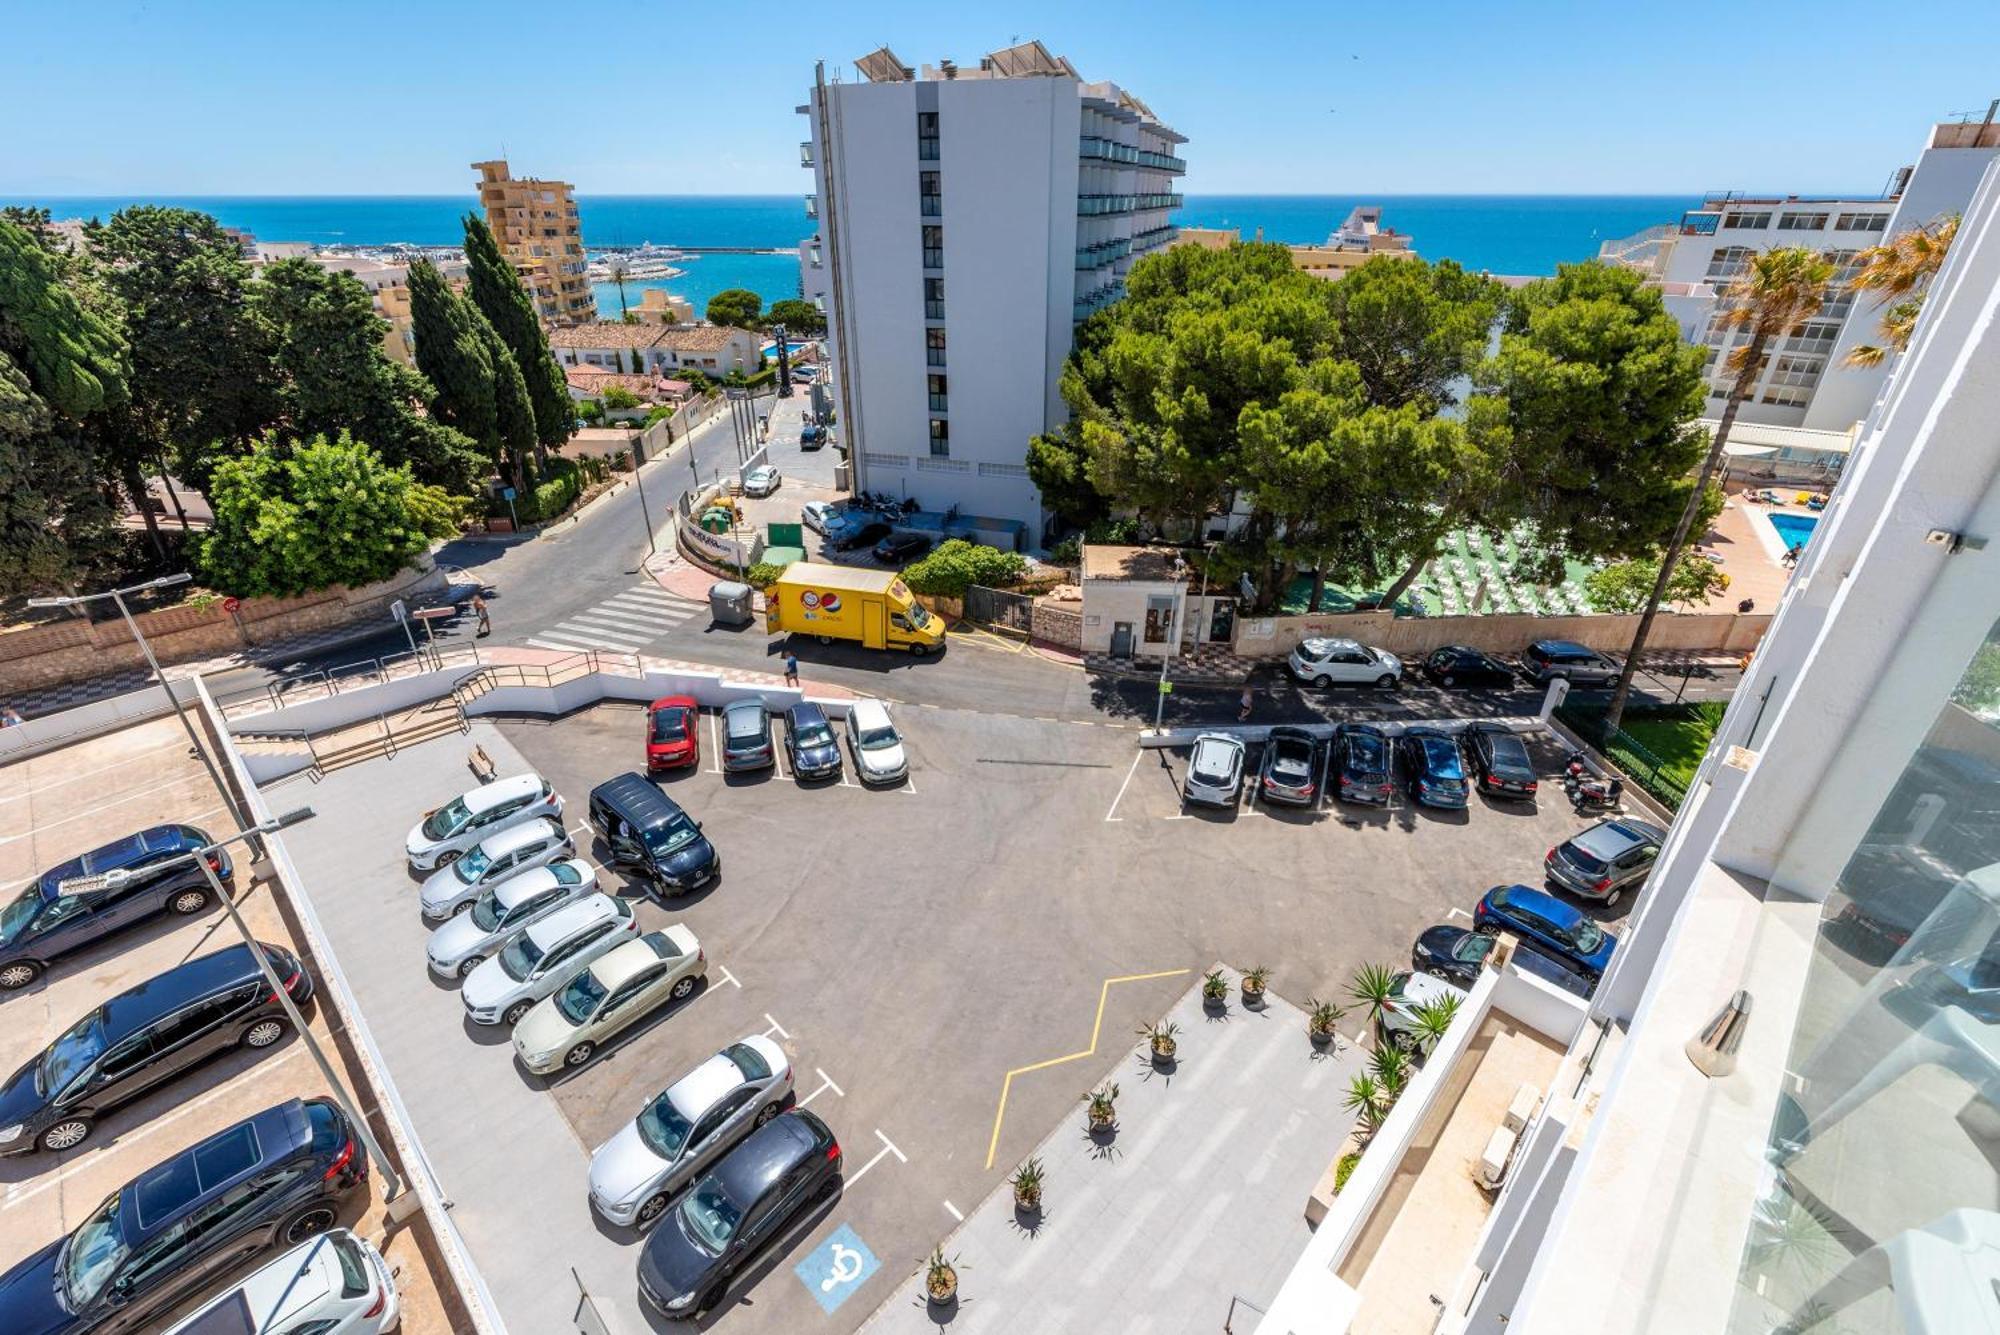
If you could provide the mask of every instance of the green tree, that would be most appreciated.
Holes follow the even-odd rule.
[[[336,585],[359,586],[386,579],[413,562],[435,540],[456,533],[462,506],[441,489],[417,483],[407,467],[387,465],[373,449],[343,433],[332,442],[320,435],[295,446],[272,437],[256,443],[249,454],[223,463],[216,469],[210,492],[216,522],[199,547],[198,565],[207,584],[236,596],[293,596]]]
[[[642,401],[636,394],[620,385],[608,384],[603,393],[603,402],[605,407],[615,410],[629,410],[639,407]]]
[[[817,335],[826,332],[826,320],[823,312],[811,302],[796,298],[787,298],[774,302],[764,316],[766,326],[782,324],[791,335]]]
[[[507,383],[506,366],[496,365],[493,329],[473,305],[456,296],[430,261],[419,259],[410,268],[411,310],[417,365],[434,388],[433,413],[441,421],[473,439],[490,465],[499,466],[510,452],[503,434],[501,386]],[[525,490],[525,471],[518,456],[511,460],[511,480],[517,491]]]
[[[511,350],[523,378],[535,416],[538,467],[547,464],[547,450],[560,448],[569,438],[575,421],[564,374],[554,356],[532,300],[511,263],[505,259],[485,222],[475,214],[466,214],[464,221],[469,297]]]
[[[1650,630],[1696,521],[1708,502],[1709,484],[1718,467],[1741,404],[1750,397],[1772,344],[1820,310],[1826,288],[1835,275],[1835,266],[1822,255],[1801,247],[1777,248],[1751,258],[1748,273],[1728,290],[1721,318],[1727,327],[1746,329],[1750,338],[1730,353],[1724,365],[1733,375],[1732,385],[1711,444],[1679,520],[1666,543],[1655,585],[1642,613],[1605,716],[1607,732],[1619,725]]]
[[[1641,558],[1616,563],[1591,572],[1583,582],[1594,610],[1609,613],[1628,613],[1640,611],[1646,604],[1658,576],[1659,564],[1657,560]],[[1709,560],[1683,562],[1676,568],[1665,592],[1664,601],[1677,606],[1688,607],[1703,603],[1729,588],[1729,576]]]
[[[903,570],[904,581],[914,592],[956,598],[963,597],[968,586],[1002,587],[1019,580],[1027,565],[1021,555],[958,539],[945,541],[929,555]]]
[[[491,325],[475,306],[466,303],[493,368],[496,430],[501,447],[517,487],[525,480],[526,463],[537,451],[536,419],[524,378],[511,352]]]
[[[1370,403],[1392,409],[1414,404],[1427,416],[1453,404],[1453,383],[1466,376],[1484,354],[1490,332],[1502,308],[1505,289],[1493,279],[1471,274],[1449,259],[1431,264],[1385,255],[1372,258],[1330,286],[1329,303],[1334,325],[1333,352],[1356,367]]]
[[[2000,641],[1988,641],[1977,651],[1953,694],[1954,701],[1969,710],[1989,714],[2000,706]]]
[[[1062,424],[1055,432],[1030,438],[1026,460],[1029,477],[1040,492],[1042,504],[1054,513],[1060,522],[1084,528],[1108,516],[1110,507],[1103,496],[1089,481],[1089,453],[1083,444],[1078,424],[1073,421]]]
[[[1884,340],[1884,345],[1856,345],[1845,358],[1851,366],[1878,366],[1892,354],[1906,351],[1929,284],[1941,268],[1960,226],[1960,216],[1952,213],[1928,225],[1906,230],[1884,243],[1861,252],[1862,267],[1851,284],[1857,290],[1875,292],[1883,309],[1877,324]]]
[[[710,324],[755,329],[759,327],[762,302],[757,294],[746,289],[734,288],[717,292],[706,305],[705,316]]]

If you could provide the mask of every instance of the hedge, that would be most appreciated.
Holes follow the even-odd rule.
[[[606,477],[613,465],[596,456],[585,456],[578,459],[551,458],[539,477],[531,481],[528,490],[516,498],[515,511],[520,523],[525,525],[545,522],[559,516],[575,503],[585,487]],[[497,499],[492,513],[506,515],[506,503]]]
[[[924,558],[903,570],[903,581],[916,593],[962,599],[969,586],[1003,587],[1019,580],[1026,571],[1026,562],[1022,555],[958,539],[945,542]]]

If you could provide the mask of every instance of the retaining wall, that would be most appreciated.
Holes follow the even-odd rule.
[[[1568,639],[1597,650],[1621,653],[1628,648],[1640,618],[1638,614],[1537,615],[1519,614],[1429,617],[1399,617],[1380,611],[1238,619],[1233,651],[1247,658],[1284,658],[1302,639],[1343,635],[1412,659],[1447,644],[1461,644],[1497,653],[1514,655],[1536,639]],[[1772,620],[1769,613],[1663,613],[1654,620],[1647,651],[1740,654],[1753,649]]]

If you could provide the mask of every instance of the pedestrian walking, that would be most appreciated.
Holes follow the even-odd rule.
[[[799,670],[798,661],[794,653],[787,652],[784,662],[784,676],[786,685],[799,686]]]
[[[477,617],[477,625],[476,638],[482,638],[488,636],[491,632],[491,622],[486,602],[481,594],[475,593],[471,600],[471,606]]]
[[[1241,696],[1239,714],[1239,722],[1247,722],[1251,716],[1254,704],[1254,686],[1246,680]]]
[[[25,718],[12,706],[0,707],[0,728],[19,726],[26,722]]]

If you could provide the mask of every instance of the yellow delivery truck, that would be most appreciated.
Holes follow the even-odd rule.
[[[922,656],[944,647],[945,631],[942,619],[919,604],[896,572],[801,561],[792,563],[766,592],[767,631],[811,635],[827,645],[838,639],[856,641],[871,649],[896,649]]]

